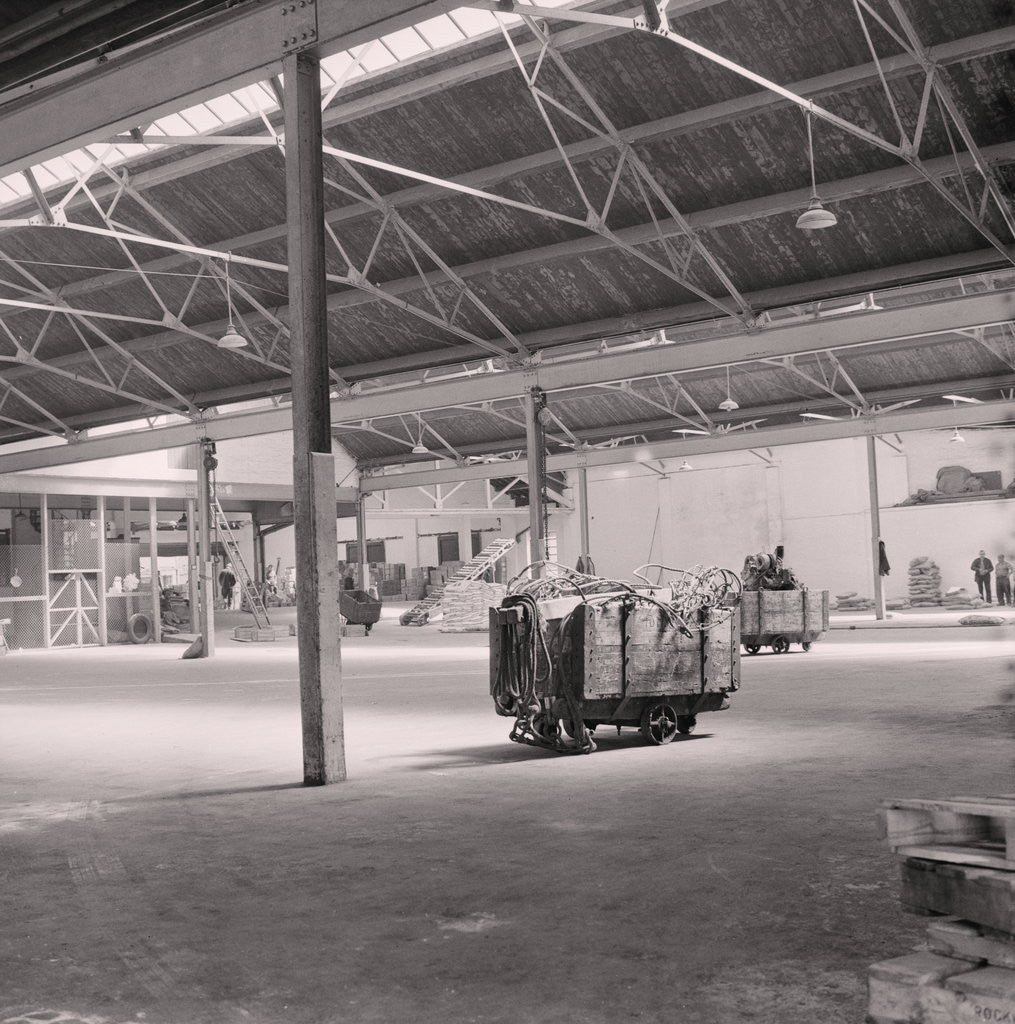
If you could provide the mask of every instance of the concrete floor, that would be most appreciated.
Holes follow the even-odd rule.
[[[0,669],[0,1021],[137,1024],[377,1024],[467,1022],[612,1024],[624,1020],[686,1024],[856,1024],[864,1019],[868,965],[907,952],[920,941],[924,920],[904,914],[897,903],[897,866],[876,835],[876,808],[881,798],[1011,792],[1012,703],[1008,702],[1015,627],[832,630],[812,651],[744,658],[742,689],[727,712],[702,716],[697,734],[662,748],[645,747],[635,731],[597,735],[598,753],[570,758],[511,743],[487,696],[485,636],[398,627],[394,608],[369,637],[344,642],[348,783],[322,788],[303,788],[295,641],[255,645],[221,640],[215,661],[183,661],[173,645],[7,655]]]

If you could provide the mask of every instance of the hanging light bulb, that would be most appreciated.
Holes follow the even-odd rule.
[[[424,431],[424,426],[420,415],[417,412],[418,434],[416,442],[410,452],[415,455],[425,455],[430,454],[429,450],[423,443],[422,439]]]
[[[816,230],[832,227],[837,224],[837,219],[834,213],[824,208],[816,189],[812,134],[811,112],[809,109],[806,116],[807,124],[808,150],[812,187],[812,195],[807,209],[797,218],[796,227],[802,230]]]
[[[236,349],[248,346],[247,341],[237,330],[233,322],[233,311],[231,301],[230,265],[231,253],[227,253],[225,265],[228,315],[228,324],[225,332],[216,343],[219,348]]]
[[[725,412],[731,412],[739,409],[739,404],[730,396],[730,368],[727,364],[726,371],[727,393],[726,398],[719,404],[718,408]]]
[[[958,428],[954,428],[953,434],[949,439],[949,443],[965,443],[965,439],[959,432]]]
[[[685,458],[680,466],[679,465],[678,471],[688,471],[693,468],[686,458]]]

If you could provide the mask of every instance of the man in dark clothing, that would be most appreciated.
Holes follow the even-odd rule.
[[[995,566],[995,578],[996,594],[999,605],[1012,605],[1011,577],[1012,564],[1007,561],[1004,554],[998,554],[998,561]]]
[[[990,559],[985,555],[985,551],[981,549],[977,557],[971,564],[980,597],[988,604],[992,604],[991,585],[991,577],[994,567]]]

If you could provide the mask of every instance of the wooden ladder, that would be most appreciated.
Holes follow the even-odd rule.
[[[246,567],[234,534],[227,518],[217,498],[212,500],[211,506],[214,516],[216,529],[233,567],[237,582],[254,618],[255,625],[260,628],[270,627],[270,620],[260,592],[256,586]]]

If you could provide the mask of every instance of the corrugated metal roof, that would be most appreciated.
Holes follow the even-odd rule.
[[[821,120],[813,124],[817,188],[840,221],[833,231],[805,233],[794,226],[810,187],[805,115],[787,100],[759,100],[757,85],[663,39],[637,32],[589,34],[557,26],[565,62],[586,95],[547,57],[537,82],[577,117],[548,106],[551,133],[516,67],[491,63],[505,48],[495,37],[381,69],[346,87],[347,107],[326,111],[326,141],[333,146],[441,178],[460,176],[514,202],[585,220],[584,195],[597,208],[611,197],[604,225],[577,224],[428,184],[408,175],[326,159],[328,219],[339,245],[329,245],[328,270],[338,279],[370,257],[368,280],[395,300],[333,280],[328,317],[332,364],[346,381],[371,381],[497,354],[468,342],[469,334],[510,352],[514,338],[591,343],[638,328],[700,323],[700,336],[720,336],[731,327],[693,288],[735,306],[714,269],[699,255],[687,260],[684,284],[660,271],[689,255],[678,221],[682,215],[740,294],[755,297],[754,312],[806,303],[926,279],[928,261],[960,260],[974,271],[1007,265],[981,228],[1011,245],[1011,230],[989,202],[980,228],[897,157]],[[0,382],[11,386],[0,410],[0,438],[19,439],[48,424],[38,407],[75,426],[136,417],[139,398],[178,408],[180,395],[202,407],[281,390],[288,365],[286,274],[242,261],[286,262],[284,162],[277,146],[249,147],[227,159],[203,146],[185,145],[147,153],[131,161],[125,190],[112,173],[89,181],[102,215],[83,192],[67,209],[70,220],[231,253],[233,317],[255,344],[238,353],[214,345],[229,318],[223,281],[225,261],[134,243],[54,228],[22,227],[0,231],[0,298],[153,321],[146,323],[5,307],[0,312]],[[724,0],[674,18],[681,33],[779,83],[817,82],[812,98],[841,118],[896,142],[895,111],[909,127],[920,117],[925,78],[914,62],[888,70],[889,102],[851,6],[830,1]],[[967,0],[930,0],[907,8],[924,45],[960,47],[964,56],[943,63],[966,131],[987,154],[1001,187],[1010,197],[1015,166],[1011,24],[1001,9]],[[712,417],[727,388],[725,374],[713,371],[673,381],[553,397],[566,428],[584,437],[667,431],[666,415],[702,420],[691,399]],[[840,362],[861,393],[1011,379],[1013,365],[973,339],[956,338],[849,353]],[[817,384],[835,373],[810,356],[788,366],[758,365],[735,370],[741,421],[800,415],[801,403],[837,401]],[[427,413],[454,449],[515,445],[524,433],[488,410]],[[373,461],[405,457],[397,422],[377,422],[376,430],[338,431],[352,454]],[[936,177],[950,169],[958,133],[931,105],[919,152]],[[597,119],[591,100],[629,140],[620,151],[588,128]],[[900,43],[872,21],[871,36],[880,56],[903,60]],[[61,372],[50,372],[18,356],[18,345]],[[554,152],[555,140],[576,150],[570,167]],[[390,44],[409,55],[421,33]],[[260,118],[233,131],[264,135]],[[961,201],[965,187],[953,174],[948,188]],[[840,373],[834,388],[856,399]],[[635,172],[635,157],[661,191]],[[203,338],[178,330],[175,316]],[[66,374],[103,384],[92,388]]]

